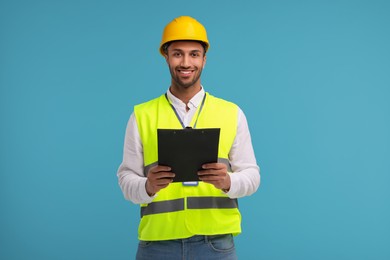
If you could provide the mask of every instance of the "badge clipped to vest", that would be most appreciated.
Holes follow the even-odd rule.
[[[197,181],[193,181],[195,182],[182,182],[183,186],[198,186],[199,184],[199,182]]]
[[[212,128],[200,129],[186,128],[184,129],[157,129],[158,141],[158,164],[171,167],[172,171],[176,174],[172,182],[182,182],[184,186],[197,186],[199,181],[197,172],[202,169],[202,165],[208,163],[213,163],[218,161],[218,149],[220,132],[220,128]]]

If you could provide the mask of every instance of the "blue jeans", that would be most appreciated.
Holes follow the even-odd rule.
[[[235,250],[234,241],[232,235],[228,234],[229,235],[223,235],[205,236],[197,235],[186,239],[182,239],[161,241],[139,241],[138,249],[136,257],[137,260],[164,260],[162,259],[174,260],[236,260],[237,258]]]

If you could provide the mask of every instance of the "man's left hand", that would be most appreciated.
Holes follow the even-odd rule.
[[[200,180],[213,185],[217,188],[227,192],[230,188],[231,183],[230,176],[227,172],[227,167],[225,164],[221,163],[210,163],[202,165],[203,170],[199,171],[198,174]]]

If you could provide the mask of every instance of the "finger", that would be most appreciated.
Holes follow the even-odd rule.
[[[201,177],[213,176],[217,176],[220,175],[214,172],[198,172],[198,176]]]
[[[169,185],[173,180],[174,179],[161,179],[160,181],[159,179],[156,183],[156,186],[160,187],[158,188],[163,188]]]
[[[211,175],[225,175],[228,173],[223,169],[216,170],[214,169],[207,169],[209,170],[204,170],[198,171],[198,175],[200,176]]]
[[[157,172],[159,173],[155,173],[154,176],[157,179],[171,179],[175,177],[175,174],[171,172]]]
[[[164,172],[162,173],[157,173],[149,174],[147,180],[148,178],[147,185],[147,190],[149,195],[152,195],[156,193],[162,189],[168,186],[173,180],[174,174],[170,172]]]
[[[202,181],[212,182],[213,181],[221,181],[225,178],[224,177],[217,175],[205,175],[198,178]]]
[[[209,163],[202,165],[202,168],[205,169],[216,169],[216,170],[220,169],[224,169],[225,168],[226,170],[226,165],[222,163]]]
[[[171,167],[167,166],[163,166],[159,165],[158,166],[152,167],[150,170],[150,172],[156,173],[161,172],[167,172],[171,171]]]
[[[158,178],[150,179],[150,182],[154,185],[161,185],[172,183],[174,178],[172,177],[165,177],[163,178]]]
[[[204,169],[215,169],[217,167],[217,163],[206,163],[208,164],[203,164],[202,167]]]

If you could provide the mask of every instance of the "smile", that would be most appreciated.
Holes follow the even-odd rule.
[[[179,70],[178,69],[179,73],[186,75],[191,75],[189,74],[193,73],[193,70]]]

